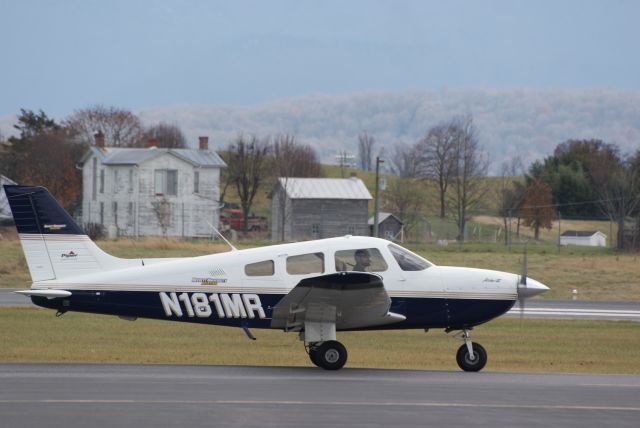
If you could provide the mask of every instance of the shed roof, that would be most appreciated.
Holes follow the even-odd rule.
[[[373,198],[360,178],[353,177],[345,179],[313,178],[288,178],[280,177],[278,180],[280,186],[286,191],[287,195],[290,199],[346,199],[369,200]]]
[[[568,230],[561,234],[562,237],[590,237],[598,233],[604,236],[606,236],[606,235],[599,231],[582,231]]]
[[[400,219],[391,213],[385,212],[379,212],[378,220],[378,224],[382,223],[389,218],[393,218],[401,224],[404,224]],[[368,221],[369,226],[374,225],[374,216],[371,216]]]
[[[168,154],[176,157],[197,167],[225,167],[226,165],[216,152],[208,150],[188,149],[174,149],[150,147],[151,148],[123,148],[109,147],[103,148],[91,147],[80,162],[83,163],[93,154],[97,156],[104,165],[138,165],[161,155]]]

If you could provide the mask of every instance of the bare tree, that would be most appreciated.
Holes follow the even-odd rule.
[[[108,146],[119,147],[133,147],[137,145],[141,138],[143,130],[142,122],[136,115],[129,111],[115,107],[106,107],[102,105],[97,105],[89,108],[79,110],[66,119],[65,124],[77,133],[80,139],[85,142],[93,142],[93,136],[97,131],[101,131],[105,136],[105,144]]]
[[[467,117],[454,120],[450,131],[453,136],[453,167],[451,171],[451,184],[454,193],[448,197],[448,201],[458,226],[458,239],[463,242],[466,223],[469,218],[469,212],[480,204],[487,191],[487,187],[484,179],[488,169],[488,160],[485,154],[481,151],[475,127],[471,117]]]
[[[635,156],[624,159],[617,158],[614,162],[604,159],[595,159],[592,167],[598,179],[595,184],[595,191],[599,195],[602,208],[611,221],[617,223],[617,249],[626,249],[625,236],[625,220],[637,212],[640,202],[640,158],[640,151]]]
[[[358,154],[360,162],[361,169],[367,171],[371,171],[373,163],[373,151],[375,143],[374,137],[369,135],[366,131],[364,131],[358,135]]]
[[[167,237],[167,231],[171,224],[171,204],[164,195],[157,200],[151,203],[153,211],[155,215],[162,232],[163,237]]]
[[[248,220],[253,200],[264,180],[268,176],[269,166],[269,160],[268,156],[271,148],[270,143],[268,138],[261,140],[254,136],[247,138],[241,134],[237,137],[236,141],[230,144],[227,149],[228,164],[227,169],[230,182],[234,184],[237,190],[244,217],[244,231],[248,231]]]
[[[296,139],[295,135],[289,134],[280,134],[275,137],[273,145],[273,151],[274,171],[282,189],[282,193],[275,196],[280,215],[278,223],[280,235],[280,240],[285,241],[285,225],[289,219],[290,211],[288,204],[287,192],[292,190],[293,181],[289,178],[296,177],[318,177],[322,175],[321,166],[317,159],[317,155],[312,147],[308,145],[296,143]]]
[[[422,140],[418,142],[416,149],[418,155],[417,160],[419,164],[418,174],[422,177],[434,180],[437,184],[439,193],[440,213],[440,217],[444,219],[446,212],[446,194],[454,173],[454,170],[458,168],[456,157],[459,153],[457,152],[462,134],[463,123],[459,120],[455,119],[447,123],[442,123],[431,128],[427,134]]]
[[[159,124],[147,128],[143,135],[141,141],[137,144],[140,146],[145,146],[149,141],[153,141],[157,147],[170,148],[187,148],[187,141],[180,127],[176,125],[164,122],[160,122]]]
[[[418,176],[419,166],[419,156],[417,146],[411,146],[401,143],[396,143],[394,147],[394,152],[389,161],[389,165],[392,173],[402,178],[414,178]]]
[[[524,172],[522,162],[519,156],[515,156],[510,162],[503,162],[501,169],[500,180],[498,184],[495,188],[498,211],[503,220],[505,245],[509,245],[509,239],[510,223],[512,216],[518,212],[518,207],[524,196],[523,178]],[[518,182],[518,176],[522,179]]]
[[[418,180],[414,178],[407,178],[393,177],[389,182],[387,188],[383,194],[383,203],[386,209],[396,215],[403,221],[404,225],[405,231],[410,231],[415,224],[426,201],[424,199],[420,188],[422,183]]]

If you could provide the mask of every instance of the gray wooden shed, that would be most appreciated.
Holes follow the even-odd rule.
[[[385,212],[379,212],[378,221],[378,236],[385,239],[403,241],[403,227],[404,223],[397,217],[391,213]],[[369,228],[373,237],[374,216],[371,216],[368,221]]]
[[[281,177],[277,181],[271,194],[272,202],[272,241],[287,241],[324,238],[347,235],[358,235],[365,236],[369,235],[368,220],[368,202],[373,198],[360,178],[353,177],[345,179],[305,178],[285,178]]]

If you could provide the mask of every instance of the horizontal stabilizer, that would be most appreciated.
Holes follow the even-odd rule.
[[[24,290],[14,291],[14,293],[29,296],[45,297],[49,299],[68,297],[72,294],[70,291],[54,289],[30,289],[28,290]]]

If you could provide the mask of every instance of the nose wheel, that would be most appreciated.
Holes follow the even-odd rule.
[[[478,343],[473,343],[470,338],[469,330],[463,330],[462,337],[465,343],[457,350],[456,359],[457,363],[462,370],[469,372],[477,372],[483,369],[487,362],[487,353],[483,346]]]

